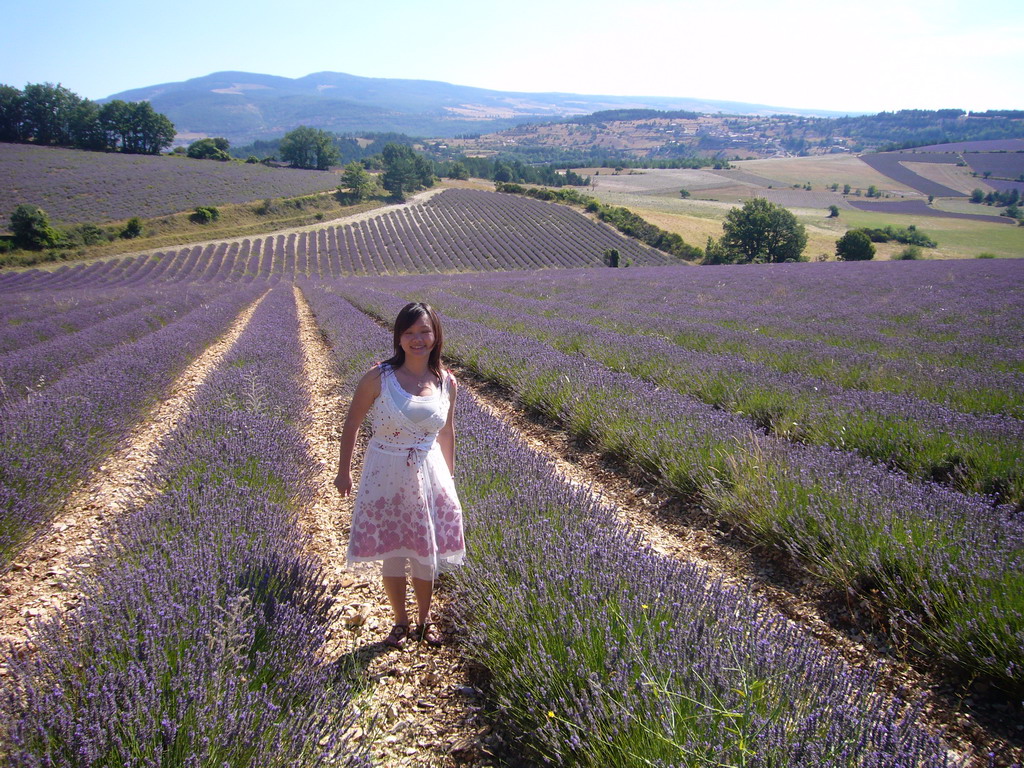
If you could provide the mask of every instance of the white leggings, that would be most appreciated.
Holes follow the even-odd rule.
[[[397,557],[393,558],[387,558],[382,561],[382,577],[406,577],[406,562],[411,563],[412,578],[429,581],[434,581],[434,569],[432,565],[424,565],[414,558]]]

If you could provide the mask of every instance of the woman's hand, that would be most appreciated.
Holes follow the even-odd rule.
[[[353,483],[350,472],[339,472],[333,483],[338,490],[342,497],[347,497],[352,492]]]

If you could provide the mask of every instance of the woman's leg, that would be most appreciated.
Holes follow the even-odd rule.
[[[410,559],[412,574],[412,581],[418,609],[418,621],[420,625],[426,624],[429,620],[434,578],[434,570],[432,566],[422,564],[414,559]]]
[[[395,624],[409,626],[409,619],[406,604],[406,558],[390,558],[384,560],[382,564],[382,579],[385,592],[395,616]]]

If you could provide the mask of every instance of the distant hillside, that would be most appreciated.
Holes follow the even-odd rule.
[[[780,113],[810,115],[837,114],[733,102],[682,98],[599,96],[561,93],[530,93],[497,91],[423,80],[369,78],[325,71],[295,79],[244,72],[221,72],[185,81],[158,85],[117,93],[105,99],[146,100],[173,121],[181,139],[223,135],[236,145],[279,136],[302,123],[334,132],[391,131],[424,137],[443,137],[499,131],[521,123],[564,118],[610,109],[656,109],[756,115]]]
[[[783,114],[771,115],[710,114],[687,111],[661,111],[635,108],[607,110],[556,121],[524,123],[510,129],[448,141],[452,148],[470,155],[516,157],[527,162],[557,162],[580,166],[599,165],[612,158],[619,162],[646,158],[654,161],[698,156],[725,159],[734,159],[863,152],[944,142],[988,142],[999,145],[1024,138],[1024,112],[968,113],[958,109],[934,110],[910,110],[834,118]],[[941,197],[948,193],[932,190]]]
[[[200,205],[219,205],[280,197],[293,197],[331,190],[338,186],[338,173],[267,167],[257,164],[224,163],[169,156],[130,155],[18,144],[0,143],[0,177],[6,181],[0,188],[0,229],[4,226],[17,204],[28,203],[42,207],[55,223],[63,225],[88,222],[97,224],[126,219],[133,216],[153,217],[190,209]]]

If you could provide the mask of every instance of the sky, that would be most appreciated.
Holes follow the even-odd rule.
[[[0,0],[5,39],[0,49],[0,83],[22,88],[27,83],[58,82],[84,97],[98,99],[126,90],[231,70],[295,77],[326,70],[371,77],[425,79],[498,90],[606,95],[687,97],[844,112],[875,112],[902,109],[1024,109],[1024,2],[985,3],[974,0],[567,0],[380,0],[376,2],[341,0],[228,0],[191,4],[129,0]]]

